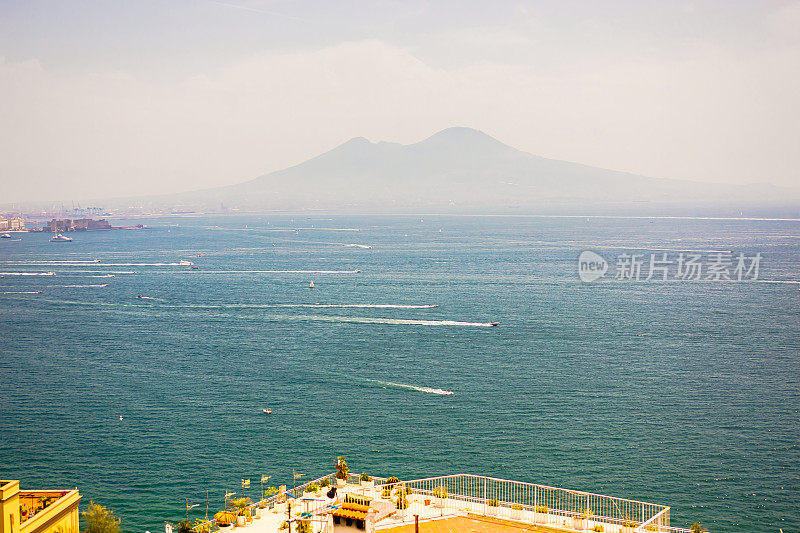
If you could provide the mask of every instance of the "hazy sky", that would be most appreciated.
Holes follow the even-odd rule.
[[[0,203],[27,199],[78,198],[170,192],[235,183],[306,160],[355,136],[410,144],[452,125],[472,126],[520,149],[540,155],[648,175],[728,183],[763,182],[800,187],[800,2],[736,1],[597,1],[479,2],[367,1],[293,2],[257,0],[71,1],[1,0],[0,5]]]

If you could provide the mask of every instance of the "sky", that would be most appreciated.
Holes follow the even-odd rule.
[[[450,126],[475,127],[521,150],[548,157],[645,175],[729,184],[762,183],[800,188],[800,1],[665,1],[661,0],[488,2],[225,0],[88,0],[84,1],[2,0],[0,4],[0,203],[35,200],[96,198],[178,192],[236,183],[301,162],[357,136],[409,144]]]

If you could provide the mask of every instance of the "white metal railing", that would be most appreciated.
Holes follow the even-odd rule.
[[[460,511],[544,525],[548,524],[580,530],[590,530],[599,525],[607,533],[637,533],[653,531],[669,531],[669,507],[645,502],[561,488],[476,475],[459,474],[406,481],[389,488],[392,495],[401,486],[412,490],[409,497],[410,511],[404,514],[417,514],[422,518],[430,518]]]
[[[664,527],[669,527],[669,507],[667,507],[643,523],[633,531],[636,533],[644,533],[650,531],[655,531],[660,532],[665,531]]]
[[[272,508],[277,502],[281,501],[285,498],[285,494],[290,494],[297,498],[302,496],[308,486],[315,483],[319,486],[323,479],[329,479],[331,485],[335,485],[335,474],[331,473],[287,490],[286,493],[277,493],[258,501],[251,503],[248,507],[252,514],[263,501],[267,508]],[[214,518],[193,526],[195,531],[210,531],[217,524]]]
[[[692,533],[687,530],[670,526],[670,507],[646,502],[536,484],[468,474],[461,474],[424,478],[388,484],[386,478],[373,477],[374,487],[352,486],[359,483],[359,475],[350,473],[348,477],[348,492],[364,494],[373,498],[396,501],[399,488],[407,492],[409,507],[396,513],[398,518],[406,519],[416,514],[423,520],[450,514],[469,513],[536,524],[564,527],[581,531],[591,531],[597,526],[602,526],[604,533]],[[319,486],[323,479],[328,479],[331,486],[337,485],[334,472],[287,490],[287,494],[300,498],[311,483]],[[268,508],[285,496],[279,493],[265,499]],[[203,525],[213,526],[214,521],[210,520]],[[260,502],[251,504],[252,511]],[[311,508],[312,513],[320,509]]]

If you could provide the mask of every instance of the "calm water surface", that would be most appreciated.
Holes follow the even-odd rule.
[[[84,497],[112,507],[128,532],[159,531],[164,521],[181,519],[185,499],[200,504],[209,490],[213,508],[220,508],[225,489],[240,492],[239,479],[273,475],[273,483],[291,483],[292,467],[314,477],[331,471],[335,455],[346,455],[353,471],[405,478],[466,472],[541,483],[671,505],[673,525],[685,526],[699,520],[716,532],[798,530],[800,521],[800,223],[775,221],[567,219],[495,217],[235,217],[148,219],[149,230],[75,234],[73,243],[49,243],[47,234],[24,234],[21,241],[0,240],[0,272],[56,272],[57,276],[7,276],[0,278],[0,461],[3,478],[22,478],[24,487],[79,487]],[[611,263],[620,252],[726,250],[763,255],[759,278],[783,283],[578,281],[575,259],[584,248],[601,252]],[[357,274],[263,273],[258,270],[362,270]],[[429,388],[455,391],[451,397],[424,391]],[[102,263],[37,263],[33,261],[94,261]],[[198,269],[172,264],[182,260],[193,261]],[[500,327],[472,326],[495,320]]]

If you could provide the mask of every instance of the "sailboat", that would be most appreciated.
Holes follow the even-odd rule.
[[[311,289],[315,288],[315,286],[313,280],[312,280],[309,285],[309,289]]]

